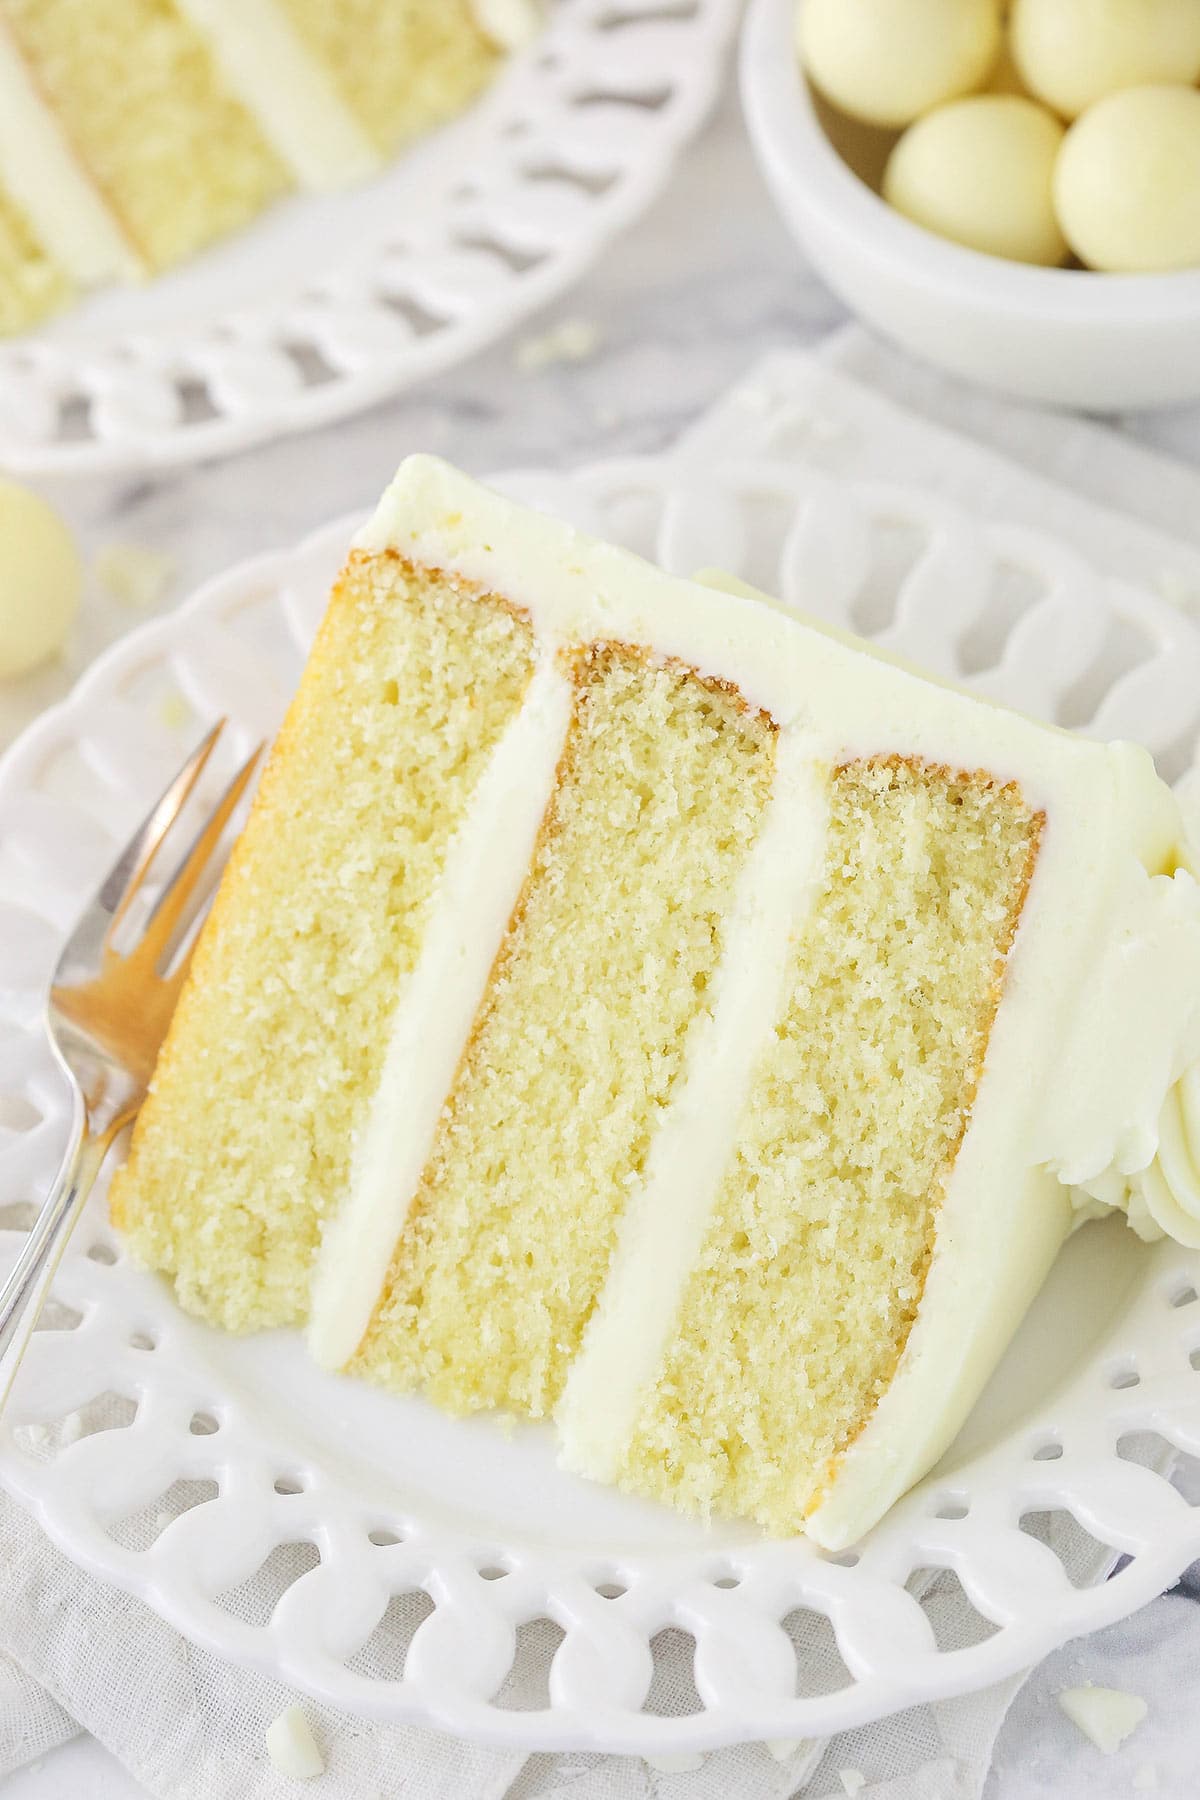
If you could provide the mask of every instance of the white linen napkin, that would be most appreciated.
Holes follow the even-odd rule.
[[[999,402],[917,373],[856,329],[839,335],[824,356],[773,356],[685,437],[683,448],[691,454],[750,454],[756,430],[774,409],[794,425],[773,451],[847,475],[903,475],[987,510],[989,516],[1056,530],[1091,557],[1179,600],[1200,602],[1200,475],[1167,463],[1092,425]],[[265,1745],[266,1726],[297,1696],[193,1647],[139,1603],[76,1569],[10,1500],[0,1496],[0,1776],[84,1727],[108,1747],[150,1794],[163,1800],[283,1800],[298,1788],[271,1768]],[[378,1726],[306,1705],[328,1771],[312,1789],[326,1800],[697,1800],[785,1800],[801,1791],[817,1800],[852,1792],[861,1773],[863,1800],[981,1800],[997,1735],[1021,1678],[980,1694],[911,1711],[827,1743],[742,1747],[662,1766],[631,1757],[547,1756],[481,1749],[423,1729]],[[953,1588],[929,1599],[949,1640],[964,1621]],[[1144,1637],[1170,1599],[1104,1636],[1106,1645]],[[1182,1655],[1173,1629],[1175,1667],[1200,1667],[1200,1609],[1187,1608],[1190,1649]],[[1078,1578],[1089,1578],[1089,1545],[1068,1541],[1055,1546]],[[966,419],[969,439],[947,430],[946,418]]]

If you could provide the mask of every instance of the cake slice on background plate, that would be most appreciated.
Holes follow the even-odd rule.
[[[162,272],[251,220],[288,191],[332,189],[372,175],[408,140],[454,116],[476,96],[500,66],[500,54],[537,26],[536,0],[402,0],[73,0],[0,0],[0,333],[25,329],[90,287]]]
[[[737,1514],[838,1547],[858,1537],[942,1454],[998,1360],[1082,1206],[1124,1205],[1139,1228],[1200,1242],[1180,1157],[1157,1157],[1160,1114],[1187,1128],[1175,1084],[1200,1052],[1200,906],[1177,806],[1143,749],[1077,739],[966,695],[748,593],[677,579],[486,491],[434,459],[408,460],[350,555],[202,939],[111,1205],[139,1260],[170,1275],[185,1307],[231,1330],[305,1324],[317,1360],[464,1413],[485,1406],[556,1422],[567,1467],[695,1511]]]

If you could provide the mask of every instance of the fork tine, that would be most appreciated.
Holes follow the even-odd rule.
[[[107,947],[141,885],[164,838],[181,811],[209,760],[226,723],[222,717],[192,753],[157,800],[107,876],[98,897],[98,905],[112,917],[103,941]]]
[[[156,903],[141,940],[132,954],[157,966],[161,963],[185,911],[230,819],[252,778],[265,746],[260,743],[231,779],[215,809],[198,832]]]

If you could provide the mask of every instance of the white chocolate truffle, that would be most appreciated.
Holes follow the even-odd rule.
[[[801,0],[797,15],[797,35],[801,60],[811,79],[830,102],[853,117],[879,126],[902,127],[941,103],[975,91],[986,82],[1001,47],[999,0]]]
[[[0,478],[0,677],[20,676],[61,651],[78,610],[82,579],[81,562],[69,530],[52,508],[35,494],[13,482]]]
[[[1068,130],[1055,171],[1054,194],[1059,221],[1072,250],[1091,269],[1114,272],[1170,271],[1200,266],[1200,92],[1186,87],[1154,85],[1112,94],[1084,113]]]
[[[1200,78],[1200,0],[1015,0],[1010,26],[1013,55],[1029,90],[1069,120],[1100,99],[1118,90],[1159,82],[1191,84]]]
[[[1020,262],[1049,265],[1062,262],[1067,248],[1052,205],[1054,166],[1064,134],[1061,124],[1042,105],[1017,96],[985,95],[957,101],[932,112],[909,128],[892,152],[884,177],[883,195],[901,213],[935,233],[981,252]]]

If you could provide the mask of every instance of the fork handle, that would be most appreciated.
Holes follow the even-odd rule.
[[[68,1239],[86,1201],[116,1132],[113,1128],[94,1134],[88,1130],[82,1108],[76,1118],[73,1138],[52,1187],[25,1242],[14,1268],[0,1291],[0,1410],[6,1404],[17,1372],[35,1328]]]

